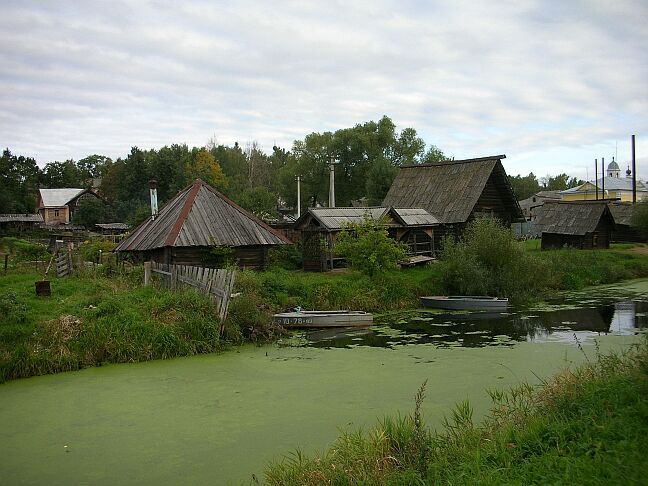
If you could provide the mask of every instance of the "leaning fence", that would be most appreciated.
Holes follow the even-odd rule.
[[[185,287],[193,288],[206,295],[214,302],[221,325],[226,318],[235,280],[235,270],[227,269],[218,269],[181,265],[165,264],[153,262],[145,262],[144,285],[152,284],[152,277],[155,275],[162,286],[173,290]]]

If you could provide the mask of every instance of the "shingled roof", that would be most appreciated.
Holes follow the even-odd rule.
[[[385,225],[394,227],[405,226],[409,227],[420,226],[433,226],[439,224],[436,218],[423,209],[415,208],[405,208],[405,209],[386,207],[335,207],[333,208],[309,208],[295,223],[295,227],[299,228],[304,225],[309,218],[315,219],[324,230],[331,231],[338,231],[342,229],[347,225],[354,223],[361,223],[367,218],[375,221],[379,221],[385,219],[392,219]]]
[[[438,164],[424,164],[401,167],[383,202],[383,206],[407,208],[423,208],[433,215],[443,224],[462,223],[468,220],[488,181],[492,177],[506,206],[511,208],[513,220],[522,218],[522,213],[501,161],[506,155],[497,155],[480,158],[450,161]]]
[[[607,204],[613,217],[615,224],[619,225],[623,225],[630,226],[632,218],[634,208],[634,204],[630,203],[616,202]]]
[[[543,208],[536,221],[536,228],[539,232],[569,235],[583,235],[595,231],[602,217],[607,214],[612,219],[609,209],[606,202],[572,201],[573,202],[557,201],[546,201]]]
[[[156,218],[146,220],[118,245],[115,251],[142,251],[165,247],[222,246],[236,247],[241,246],[278,245],[290,243],[285,237],[267,225],[201,180],[197,179],[194,183],[182,190],[160,210]]]

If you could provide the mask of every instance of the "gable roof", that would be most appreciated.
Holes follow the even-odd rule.
[[[594,231],[598,225],[602,217],[608,216],[614,223],[606,202],[575,201],[570,202],[560,201],[546,201],[536,221],[536,228],[538,232],[572,235],[583,235]]]
[[[73,188],[60,188],[58,189],[39,189],[39,192],[41,200],[41,207],[46,208],[50,208],[63,207],[69,203],[73,199],[83,193],[87,189]]]
[[[392,222],[387,224],[388,227],[408,226],[431,226],[439,224],[436,218],[423,209],[417,208],[409,208],[399,209],[388,207],[336,207],[334,208],[310,208],[304,213],[300,217],[295,223],[295,227],[299,227],[304,226],[309,218],[315,219],[320,226],[328,231],[337,231],[343,229],[344,226],[354,223],[361,223],[367,218],[377,221],[391,215]]]
[[[632,179],[630,178],[605,177],[604,179],[598,179],[597,182],[599,193],[602,191],[603,183],[604,182],[606,192],[607,190],[619,191],[632,191]],[[596,187],[595,183],[591,181],[588,181],[580,185],[563,191],[562,194],[585,193],[596,192]],[[638,180],[636,182],[636,188],[637,192],[646,192],[648,189],[644,183]]]
[[[249,246],[290,244],[289,240],[201,180],[197,179],[194,183],[182,190],[160,210],[155,219],[148,218],[117,246],[116,251],[144,251],[168,246],[177,247],[206,246]]]
[[[383,206],[422,208],[426,210],[444,224],[461,223],[468,220],[490,177],[493,176],[506,205],[511,208],[513,219],[522,219],[522,213],[501,162],[505,155],[497,155],[488,157],[451,161],[439,164],[424,164],[401,167],[383,202]]]

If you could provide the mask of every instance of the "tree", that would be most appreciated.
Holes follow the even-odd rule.
[[[188,162],[185,171],[191,180],[199,178],[208,184],[221,189],[227,186],[227,180],[220,166],[212,154],[205,149],[195,150],[192,157]]]
[[[348,265],[370,276],[374,276],[386,270],[398,267],[398,262],[407,258],[406,246],[390,238],[382,222],[366,217],[362,223],[353,223],[347,226],[338,234],[335,249],[336,253],[346,258]]]
[[[648,238],[648,201],[643,201],[634,205],[633,210],[631,221],[631,225],[643,238]]]
[[[100,198],[90,197],[82,200],[73,215],[72,222],[75,224],[81,225],[89,229],[93,228],[98,223],[105,222],[105,204]]]
[[[41,183],[48,188],[76,188],[83,187],[85,182],[83,175],[80,172],[74,160],[70,159],[63,162],[56,161],[46,164],[41,175]]]
[[[519,201],[526,199],[541,191],[541,187],[535,175],[531,172],[526,176],[516,175],[518,176],[509,176],[509,181]]]
[[[264,220],[270,220],[277,219],[278,215],[277,210],[277,200],[276,195],[264,187],[258,186],[258,187],[247,189],[243,192],[239,199],[239,204],[244,208],[256,215],[258,217]]]
[[[35,208],[35,195],[39,172],[36,162],[33,158],[13,155],[7,147],[3,152],[0,158],[0,206],[3,212],[14,213],[32,213]]]

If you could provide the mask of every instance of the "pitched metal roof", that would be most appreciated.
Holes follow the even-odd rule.
[[[182,190],[160,210],[155,219],[150,218],[143,223],[118,245],[115,251],[142,251],[169,246],[178,247],[205,246],[245,246],[290,244],[289,240],[201,180],[196,180],[193,184]]]
[[[436,217],[443,224],[464,222],[468,220],[490,177],[493,176],[506,205],[510,210],[514,219],[522,219],[522,213],[501,162],[505,155],[498,155],[488,157],[451,161],[439,164],[425,164],[401,167],[383,202],[383,206],[418,208],[423,208]]]
[[[44,218],[39,214],[0,214],[0,222],[31,222],[42,223]]]
[[[389,208],[383,207],[336,207],[332,208],[311,208],[298,219],[295,224],[297,226],[310,216],[317,220],[322,227],[328,230],[340,230],[346,225],[354,223],[362,223],[367,218],[377,221],[387,215]]]
[[[388,221],[386,225],[390,227],[411,226],[433,226],[439,224],[438,219],[423,209],[415,208],[367,207],[336,207],[334,208],[309,208],[295,223],[295,227],[300,227],[309,218],[315,219],[321,227],[329,231],[337,231],[343,229],[344,226],[354,223],[361,223],[367,218],[378,221],[384,218]]]
[[[434,216],[424,209],[420,208],[394,208],[393,210],[403,222],[406,226],[431,226],[439,224],[439,220]]]
[[[572,235],[583,235],[594,231],[602,218],[607,214],[611,218],[612,218],[606,202],[588,201],[575,201],[571,202],[559,201],[546,201],[535,223],[538,232]]]
[[[96,226],[102,229],[111,230],[128,230],[130,227],[130,225],[126,223],[114,222],[116,223],[97,223]]]
[[[605,177],[604,179],[598,179],[597,182],[600,193],[604,183],[606,191],[611,190],[617,190],[632,191],[632,179],[630,178]],[[591,193],[596,191],[596,186],[592,180],[578,186],[562,191],[562,194],[570,194],[582,192]],[[637,181],[637,192],[646,192],[648,189],[644,183],[640,181]]]
[[[85,191],[85,189],[75,188],[62,188],[58,189],[39,189],[43,208],[49,208],[62,207],[68,204],[73,199]]]

